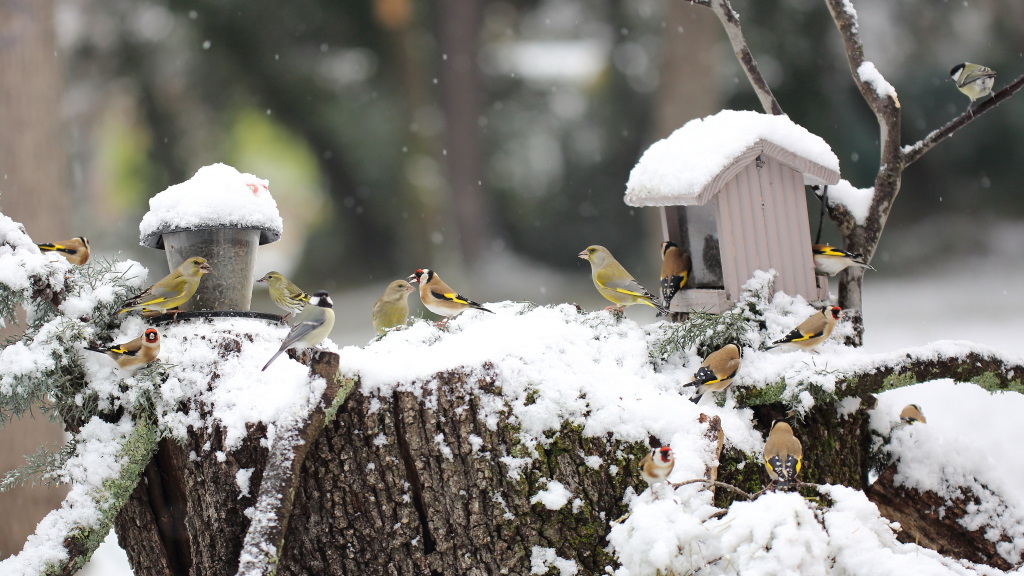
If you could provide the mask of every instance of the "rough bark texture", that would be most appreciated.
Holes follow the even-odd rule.
[[[577,429],[567,427],[560,431],[518,478],[511,478],[500,458],[526,456],[514,427],[501,421],[493,431],[481,420],[480,399],[466,391],[466,374],[450,373],[441,376],[437,387],[425,392],[422,399],[407,391],[378,399],[354,393],[310,450],[295,499],[295,507],[282,556],[281,574],[435,574],[468,575],[529,573],[532,546],[553,547],[560,557],[576,560],[583,573],[600,573],[613,560],[604,550],[608,521],[626,512],[621,500],[627,487],[641,485],[635,464],[648,447],[583,437]],[[583,503],[575,513],[571,503],[556,512],[530,502],[530,497],[545,487],[546,479],[559,481]],[[583,458],[593,455],[605,458],[599,470],[588,467]],[[476,437],[479,448],[474,448],[470,439]],[[618,461],[618,471],[608,470]]]
[[[950,502],[933,492],[924,492],[896,484],[895,477],[898,467],[898,463],[889,466],[866,492],[869,499],[877,505],[882,516],[900,523],[902,530],[897,537],[901,542],[916,543],[948,556],[966,559],[976,563],[986,564],[1001,570],[1009,570],[1014,567],[996,551],[996,543],[986,537],[987,527],[977,531],[968,531],[960,522],[968,513],[968,507],[981,503],[977,495],[969,493]],[[1004,534],[1002,540],[1009,539]]]

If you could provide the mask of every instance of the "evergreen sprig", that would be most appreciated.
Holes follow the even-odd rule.
[[[25,456],[26,464],[20,467],[5,473],[0,479],[0,492],[5,492],[17,487],[27,485],[35,486],[41,483],[51,487],[62,483],[59,473],[67,461],[75,452],[76,443],[74,439],[63,445],[55,443],[44,444],[35,452]]]
[[[765,315],[776,273],[758,272],[744,286],[738,302],[730,308],[719,314],[702,311],[691,312],[686,321],[668,326],[666,333],[651,346],[650,353],[652,362],[656,364],[664,363],[670,356],[696,347],[697,354],[704,357],[731,342],[743,347],[757,347],[762,339],[760,335],[766,328]]]

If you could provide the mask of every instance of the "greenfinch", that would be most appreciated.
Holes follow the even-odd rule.
[[[639,465],[641,475],[650,487],[659,482],[665,482],[674,467],[675,461],[675,457],[670,447],[666,446],[653,449],[642,459]]]
[[[859,253],[854,253],[843,250],[828,245],[816,244],[812,246],[813,260],[816,274],[823,275],[834,276],[848,267],[854,265],[874,270],[865,260],[863,255]]]
[[[124,344],[118,344],[108,347],[99,347],[87,346],[86,350],[102,353],[116,361],[118,368],[125,370],[132,370],[156,360],[160,349],[160,336],[155,328],[147,328],[144,334]]]
[[[842,310],[839,306],[828,306],[815,313],[800,324],[783,338],[774,342],[766,349],[770,349],[780,346],[787,345],[812,351],[829,337],[841,316]]]
[[[655,297],[639,284],[619,263],[605,247],[597,245],[592,245],[579,253],[579,257],[590,262],[592,269],[592,279],[599,293],[608,300],[618,306],[614,307],[620,311],[626,306],[637,304],[643,304],[653,307],[661,314],[666,314],[667,310],[656,301]]]
[[[917,423],[926,423],[927,421],[922,411],[918,405],[914,404],[909,404],[903,408],[899,415],[901,421],[908,424]]]
[[[256,282],[268,284],[270,298],[276,305],[287,312],[284,318],[291,316],[291,314],[300,312],[310,300],[310,296],[284,276],[275,271],[270,271]]]
[[[766,470],[771,478],[780,488],[784,488],[795,482],[802,465],[802,444],[794,435],[791,426],[785,422],[779,421],[774,423],[770,432],[763,451],[763,456]]]
[[[416,289],[406,280],[395,280],[388,285],[373,307],[372,314],[372,320],[374,328],[377,334],[382,334],[389,329],[405,324],[408,314],[408,295]]]
[[[50,243],[36,244],[41,251],[52,251],[62,255],[73,265],[83,265],[88,262],[90,255],[88,238],[81,236],[72,239],[54,243]]]
[[[278,351],[274,354],[262,369],[264,372],[277,357],[288,349],[296,346],[303,347],[315,346],[330,334],[335,322],[335,314],[333,310],[333,303],[326,291],[318,290],[311,296],[309,302],[295,318],[295,322],[287,335]]]
[[[421,301],[426,308],[435,314],[447,317],[443,322],[469,309],[475,309],[491,313],[488,309],[460,294],[443,282],[434,271],[425,268],[417,270],[406,279],[411,283],[415,282],[419,284],[419,293]]]
[[[669,309],[673,298],[677,292],[685,286],[692,268],[691,256],[672,241],[662,242],[662,262],[660,278],[663,308]]]
[[[741,350],[738,345],[731,343],[708,355],[694,375],[694,380],[683,386],[699,386],[698,395],[692,400],[697,404],[706,392],[722,391],[728,388],[741,365]]]
[[[173,310],[190,299],[196,291],[203,275],[212,271],[205,258],[199,257],[190,257],[185,260],[171,273],[139,294],[128,300],[118,314],[124,313],[131,310],[141,310],[144,316],[151,316]]]

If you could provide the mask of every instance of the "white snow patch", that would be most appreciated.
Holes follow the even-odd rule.
[[[320,402],[326,383],[322,378],[310,376],[308,367],[283,355],[265,371],[259,370],[279,347],[288,330],[284,324],[269,324],[263,320],[240,318],[215,320],[189,320],[162,327],[161,357],[170,363],[166,367],[169,377],[158,390],[160,422],[175,436],[186,437],[188,427],[210,427],[218,423],[224,430],[224,451],[234,450],[248,433],[247,425],[261,422],[267,425],[266,447],[272,447],[278,430],[306,417]],[[336,346],[328,339],[318,347],[336,351]],[[215,365],[218,369],[211,374],[210,367]]]
[[[839,161],[827,143],[821,138],[795,123],[786,116],[764,114],[748,111],[724,110],[714,115],[689,121],[666,138],[650,146],[630,173],[624,202],[631,206],[653,206],[685,204],[694,200],[699,192],[716,176],[734,160],[759,140],[769,141],[835,172],[839,172]],[[804,175],[808,184],[823,184],[814,177]]]
[[[263,230],[274,241],[282,235],[283,223],[275,201],[269,191],[269,182],[251,174],[241,173],[231,166],[218,163],[200,168],[191,179],[172,186],[152,197],[149,202],[150,210],[144,216],[140,224],[140,238],[143,245],[156,247],[155,238],[168,231],[204,229],[227,226]]]
[[[874,196],[874,188],[856,188],[849,181],[841,180],[837,184],[828,186],[828,199],[830,206],[844,206],[859,226],[866,223]]]
[[[898,98],[895,88],[885,79],[872,62],[868,61],[864,61],[857,69],[857,74],[861,81],[871,86],[879,97],[890,97],[898,102]]]
[[[562,558],[557,555],[557,551],[553,548],[534,546],[531,551],[531,569],[530,574],[535,575],[543,575],[548,574],[550,568],[554,568],[559,571],[559,576],[576,576],[579,572],[579,568],[574,560]]]
[[[539,503],[549,510],[556,510],[560,509],[567,504],[572,496],[572,494],[562,483],[555,480],[548,480],[545,488],[531,497],[530,503],[535,504]]]
[[[235,477],[236,484],[240,490],[239,499],[246,496],[251,496],[250,480],[255,468],[241,468],[236,472]]]

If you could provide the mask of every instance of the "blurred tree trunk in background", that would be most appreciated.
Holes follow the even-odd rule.
[[[401,96],[402,140],[406,152],[403,157],[403,173],[396,180],[402,200],[401,225],[395,230],[402,253],[401,264],[414,267],[431,266],[436,247],[422,240],[429,238],[431,227],[442,231],[448,223],[444,205],[451,198],[446,196],[442,179],[425,177],[424,168],[432,164],[430,159],[439,157],[436,142],[417,118],[431,109],[434,104],[427,87],[429,83],[428,63],[423,50],[424,39],[411,0],[375,0],[374,7],[375,19],[389,34]]]
[[[30,235],[39,242],[65,239],[82,234],[69,228],[70,212],[65,154],[61,123],[59,66],[61,61],[56,52],[53,0],[21,0],[0,3],[0,92],[0,189],[0,203],[5,214],[24,224]],[[41,518],[60,503],[66,490],[62,488],[22,487],[0,495],[0,508],[3,512],[3,520],[0,524],[0,559],[18,551]],[[36,410],[36,418],[12,422],[0,430],[0,471],[7,471],[24,464],[23,456],[37,450],[41,444],[64,442],[61,428]],[[19,327],[8,327],[0,336],[9,337]]]
[[[481,173],[483,159],[479,120],[481,113],[481,73],[477,60],[480,44],[480,32],[482,21],[482,3],[462,0],[442,0],[437,3],[436,26],[440,55],[441,104],[444,114],[444,142],[449,187],[451,191],[459,244],[465,261],[471,266],[491,244],[495,233],[493,226],[496,219],[491,217],[492,206],[484,192]]]
[[[719,91],[717,50],[713,49],[722,37],[722,30],[715,17],[709,10],[683,2],[671,2],[667,5],[658,88],[654,98],[654,107],[648,144],[665,138],[688,121],[715,113],[722,108],[722,99]],[[652,254],[659,254],[654,250],[665,238],[663,234],[661,210],[643,210],[647,220],[648,242]]]

